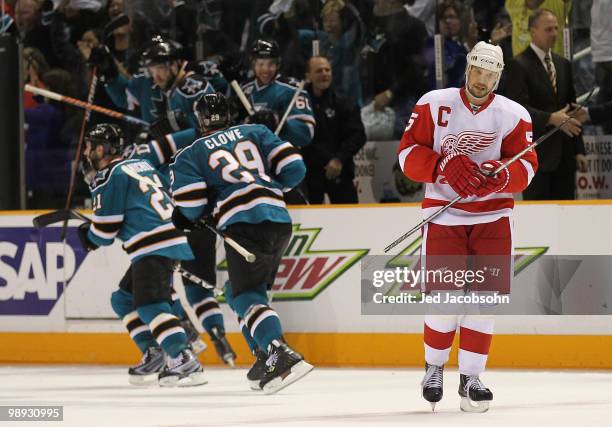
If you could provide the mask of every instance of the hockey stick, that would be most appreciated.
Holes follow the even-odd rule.
[[[240,86],[236,80],[231,80],[230,84],[232,88],[238,97],[245,109],[249,115],[250,116],[252,116],[255,112],[253,108],[248,100],[245,95]]]
[[[220,237],[230,246],[236,250],[247,262],[252,263],[256,260],[256,256],[243,247],[237,242],[230,237],[223,234],[213,226],[204,220],[200,220],[200,224],[203,225],[212,231]],[[154,188],[159,188],[172,198],[165,188],[148,177],[143,176],[124,165],[121,168],[127,175],[145,184]]]
[[[36,228],[43,228],[51,225],[52,224],[70,220],[71,219],[79,220],[87,223],[91,223],[91,219],[77,211],[73,209],[67,210],[58,210],[37,216],[33,219],[33,223]],[[186,270],[179,265],[175,270],[182,276],[207,289],[217,290],[216,295],[224,293],[218,290],[217,288],[198,276]]]
[[[298,85],[294,94],[289,104],[276,129],[274,133],[277,135],[279,135],[286,122],[288,117],[290,113],[305,85],[305,81],[303,79]]]
[[[76,211],[72,209],[68,210],[60,209],[40,215],[32,219],[34,227],[38,229],[43,228],[56,223],[67,221],[71,219],[77,219],[82,220],[83,216]]]
[[[23,87],[27,91],[36,95],[40,95],[53,100],[69,104],[81,108],[87,109],[134,124],[147,128],[149,127],[149,123],[143,120],[96,105],[85,102],[78,99],[66,96],[47,90],[43,89],[27,84]]]
[[[577,112],[585,106],[594,92],[594,88],[593,88],[583,103],[582,103],[573,111],[569,115],[561,124],[551,129],[511,158],[506,161],[493,171],[484,175],[493,176],[505,169],[520,158],[527,152],[533,149],[558,131],[570,120],[574,117]],[[404,240],[410,236],[461,200],[462,196],[457,196],[457,197],[422,221],[403,235],[384,248],[385,253],[392,249]]]
[[[91,108],[86,108],[80,131],[79,141],[76,150],[74,162],[74,168],[71,174],[65,206],[65,210],[70,210],[74,193],[76,178],[79,168],[79,164],[82,155],[85,131],[91,115]],[[94,66],[91,71],[92,73],[87,102],[88,105],[92,105],[97,87],[98,79],[96,72],[96,67]],[[61,242],[65,240],[68,222],[68,218],[66,218],[63,223],[60,236]]]

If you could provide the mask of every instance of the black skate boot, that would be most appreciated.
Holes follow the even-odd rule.
[[[426,373],[421,383],[422,387],[422,395],[431,405],[433,412],[435,409],[435,405],[443,398],[443,366],[429,365],[431,364],[425,363],[425,369]]]
[[[163,351],[160,347],[155,346],[147,348],[139,364],[128,369],[129,378],[128,379],[130,384],[135,385],[145,385],[152,384],[157,382],[158,375],[163,369],[165,365],[165,355]]]
[[[275,339],[269,347],[268,357],[265,363],[267,369],[263,378],[260,382],[260,387],[265,394],[272,394],[282,389],[295,382],[307,374],[313,369],[312,365],[304,361],[302,356],[290,348],[286,343],[276,340]]]
[[[223,362],[231,367],[235,366],[236,355],[228,341],[226,337],[224,332],[220,330],[216,327],[212,327],[210,332],[210,336],[215,348],[218,355]]]
[[[202,385],[208,383],[204,376],[203,368],[196,357],[190,349],[185,349],[175,358],[168,357],[166,365],[158,377],[159,385],[163,387],[173,387],[177,386],[181,387]]]
[[[253,352],[253,354],[256,358],[256,360],[250,369],[247,374],[247,379],[249,383],[250,388],[257,391],[261,390],[260,383],[264,377],[267,370],[266,361],[268,357],[266,353],[261,350],[257,348]]]
[[[185,331],[189,345],[190,349],[197,355],[201,354],[207,347],[206,343],[202,340],[198,331],[189,318],[181,320],[181,325]]]
[[[493,394],[481,381],[477,375],[466,375],[460,374],[460,383],[458,392],[461,397],[461,402],[460,407],[462,411],[469,412],[486,412],[489,408],[489,403],[493,398]]]

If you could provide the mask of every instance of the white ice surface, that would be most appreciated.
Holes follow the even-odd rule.
[[[612,372],[530,371],[487,371],[481,378],[494,392],[494,400],[487,414],[467,414],[459,411],[458,372],[449,369],[445,373],[445,395],[434,414],[420,395],[421,370],[395,369],[316,369],[307,377],[275,395],[267,396],[249,390],[245,380],[246,369],[207,369],[209,384],[195,388],[163,389],[156,387],[140,388],[128,385],[126,368],[93,366],[0,366],[0,405],[64,405],[64,422],[16,423],[0,423],[4,425],[79,426],[171,426],[175,427],[208,426],[402,426],[413,425],[438,426],[612,426]]]

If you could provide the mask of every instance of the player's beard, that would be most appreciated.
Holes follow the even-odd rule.
[[[481,85],[486,87],[484,88],[486,89],[481,89],[477,88],[473,85],[466,84],[466,89],[472,97],[473,97],[480,100],[486,98],[493,91],[488,89],[485,85]]]

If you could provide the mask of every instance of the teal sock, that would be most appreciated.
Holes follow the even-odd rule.
[[[278,340],[282,339],[282,329],[279,317],[275,311],[268,304],[265,284],[258,287],[258,288],[244,292],[235,297],[233,303],[238,314],[244,321],[249,332],[260,349],[267,352],[269,346],[273,340]]]
[[[131,338],[143,354],[149,347],[159,346],[158,345],[149,328],[140,318],[133,304],[133,295],[126,291],[120,289],[112,293],[111,298],[111,306],[116,314],[120,318],[127,329]]]
[[[201,286],[185,281],[186,282],[184,286],[187,299],[194,310],[199,321],[206,331],[210,334],[211,329],[215,327],[224,333],[225,330],[223,316],[219,305],[212,290],[206,289]]]
[[[173,314],[169,303],[168,302],[150,304],[138,307],[138,314],[143,321],[148,324],[153,336],[166,353],[172,357],[177,357],[181,351],[188,347],[187,338],[185,331],[181,326],[178,318]]]

